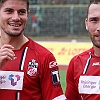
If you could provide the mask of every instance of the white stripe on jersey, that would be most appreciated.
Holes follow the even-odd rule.
[[[22,70],[23,70],[25,59],[28,48],[29,47],[26,47],[24,53],[22,60],[21,69]],[[17,92],[17,99],[15,100],[20,100],[20,92]]]
[[[66,100],[66,99],[65,95],[61,95],[57,97],[52,100]]]
[[[21,70],[23,70],[25,59],[28,48],[29,47],[26,47],[24,53],[23,60],[22,58]]]

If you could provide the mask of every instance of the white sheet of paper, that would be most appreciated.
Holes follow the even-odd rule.
[[[4,89],[17,90],[22,90],[23,86],[23,82],[24,72],[10,71],[0,71],[0,89]]]
[[[86,94],[100,94],[100,76],[80,76],[78,87],[79,91],[79,93]]]

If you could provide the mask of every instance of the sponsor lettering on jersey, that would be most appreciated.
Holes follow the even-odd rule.
[[[93,66],[100,66],[100,62],[96,62],[91,65]]]
[[[36,63],[36,62],[33,58],[32,62],[29,62],[28,67],[28,69],[27,74],[31,76],[36,76],[37,75],[38,63]]]

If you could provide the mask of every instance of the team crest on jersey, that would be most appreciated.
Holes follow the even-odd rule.
[[[29,62],[28,65],[28,69],[27,74],[31,76],[36,76],[37,75],[38,63],[36,63],[36,62],[33,58],[32,62]]]

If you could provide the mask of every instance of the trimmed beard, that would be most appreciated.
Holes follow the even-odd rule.
[[[24,28],[21,32],[20,30],[20,33],[17,33],[16,35],[16,33],[4,30],[5,29],[1,27],[4,32],[8,35],[13,37],[17,37],[21,35],[24,31]]]

